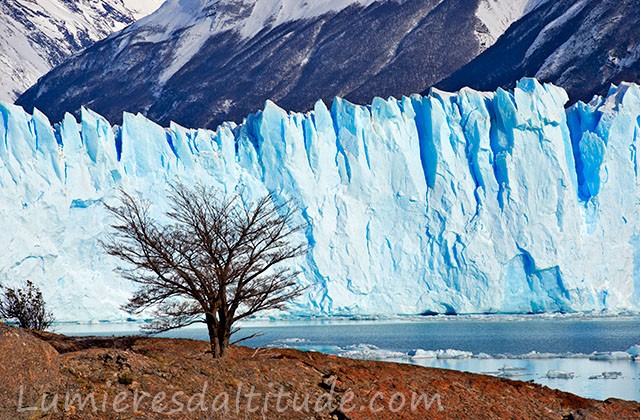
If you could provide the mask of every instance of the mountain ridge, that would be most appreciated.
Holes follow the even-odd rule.
[[[51,72],[19,98],[17,103],[30,110],[36,106],[54,120],[61,119],[66,111],[77,113],[82,106],[89,106],[116,123],[120,121],[122,111],[139,112],[165,125],[173,120],[183,125],[213,128],[226,120],[239,121],[271,99],[287,109],[310,110],[317,99],[332,100],[334,96],[341,96],[358,103],[369,103],[374,96],[399,96],[420,91],[463,65],[485,48],[503,30],[532,4],[529,0],[507,1],[484,0],[356,1],[336,0],[325,7],[307,6],[282,15],[276,6],[272,19],[266,18],[242,0],[213,1],[199,0],[171,0],[152,15],[90,48],[83,54]],[[503,12],[490,24],[487,12],[478,17],[480,6],[488,2]],[[265,5],[303,4],[300,0],[260,0],[257,5]],[[260,31],[254,36],[244,36],[244,22],[250,22],[248,35]]]

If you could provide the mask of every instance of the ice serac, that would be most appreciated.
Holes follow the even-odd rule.
[[[114,127],[92,111],[84,109],[79,123],[70,114],[53,127],[40,111],[28,116],[19,106],[0,106],[0,216],[5,223],[0,258],[0,282],[9,285],[28,278],[40,284],[60,320],[118,320],[128,317],[118,309],[135,287],[112,273],[118,262],[103,254],[97,242],[108,228],[109,218],[100,202],[113,200],[119,187],[150,199],[158,212],[166,206],[166,184],[178,179],[188,183],[205,182],[228,191],[241,190],[249,200],[270,191],[299,204],[298,220],[307,226],[301,239],[310,243],[310,253],[294,263],[302,270],[298,281],[308,286],[304,296],[289,306],[291,315],[332,315],[450,313],[507,313],[638,310],[640,305],[640,236],[637,144],[640,133],[640,88],[630,83],[612,87],[608,96],[564,109],[568,99],[564,89],[523,78],[513,91],[481,92],[465,89],[455,94],[432,90],[429,95],[375,100],[370,106],[354,105],[338,97],[330,107],[320,101],[309,114],[287,113],[271,102],[240,125],[224,124],[215,131],[187,129],[174,124],[164,129],[140,115],[124,114],[122,127]]]

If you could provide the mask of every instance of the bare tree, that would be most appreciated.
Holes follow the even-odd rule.
[[[0,304],[0,318],[10,321],[17,322],[19,327],[36,331],[45,331],[53,324],[54,320],[53,314],[46,309],[46,304],[39,288],[31,281],[27,281],[23,288],[5,288]]]
[[[290,201],[278,203],[271,194],[251,203],[246,203],[238,193],[227,195],[211,187],[200,185],[192,187],[179,184],[172,187],[169,194],[170,210],[165,213],[167,223],[162,223],[150,215],[150,203],[135,198],[122,191],[119,206],[106,206],[116,219],[112,233],[103,244],[107,252],[127,263],[127,267],[117,269],[123,277],[141,285],[124,309],[131,313],[138,313],[152,306],[155,310],[155,321],[145,327],[147,331],[153,333],[162,332],[201,322],[207,325],[213,357],[218,358],[224,356],[232,335],[238,330],[233,327],[235,322],[267,309],[279,309],[289,300],[299,295],[302,290],[295,280],[299,272],[284,263],[304,254],[307,249],[306,244],[295,242],[296,235],[304,226],[294,223],[294,207]]]

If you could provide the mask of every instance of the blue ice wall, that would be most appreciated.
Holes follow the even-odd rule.
[[[5,223],[0,260],[0,283],[29,278],[39,282],[61,320],[121,319],[127,316],[118,310],[134,288],[111,271],[118,263],[102,253],[98,241],[110,222],[100,202],[113,200],[119,187],[149,198],[159,213],[165,205],[167,181],[207,182],[226,190],[242,189],[248,200],[270,191],[299,202],[299,221],[308,224],[302,239],[310,243],[310,253],[296,262],[302,271],[299,281],[309,286],[305,295],[291,306],[290,313],[300,315],[456,313],[637,310],[640,280],[638,157],[640,90],[635,84],[613,87],[608,96],[564,109],[568,98],[563,89],[524,78],[513,91],[479,92],[468,89],[452,94],[433,90],[430,95],[387,100],[376,98],[370,106],[357,106],[339,98],[329,107],[320,101],[309,114],[287,113],[271,102],[240,125],[224,124],[215,131],[187,129],[174,124],[164,129],[140,115],[124,114],[122,127],[114,127],[96,113],[83,108],[80,123],[69,115],[53,126],[39,110],[30,116],[17,106],[0,105],[0,215]]]

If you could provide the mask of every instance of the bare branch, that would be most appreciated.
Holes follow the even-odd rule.
[[[142,328],[144,332],[151,334],[155,334],[172,330],[199,323],[204,323],[206,322],[202,315],[202,310],[197,303],[186,301],[167,301],[160,305],[154,313],[155,320]]]
[[[263,335],[262,333],[255,333],[250,335],[234,341],[230,344],[232,345],[236,345],[240,343],[254,338],[259,337]]]

